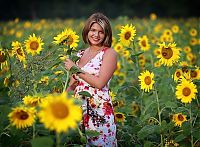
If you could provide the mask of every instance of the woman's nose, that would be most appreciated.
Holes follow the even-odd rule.
[[[98,36],[98,32],[96,31],[94,31],[93,35],[96,36]]]

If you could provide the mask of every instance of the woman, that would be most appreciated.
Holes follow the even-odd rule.
[[[117,66],[117,53],[111,48],[112,38],[112,32],[110,24],[108,18],[101,13],[94,13],[87,20],[82,32],[82,36],[85,43],[89,45],[89,47],[80,51],[77,55],[81,58],[75,65],[70,59],[66,59],[65,66],[68,71],[73,66],[78,66],[83,72],[75,76],[71,77],[69,86],[67,91],[74,90],[76,96],[80,91],[86,91],[90,93],[91,97],[86,98],[82,97],[83,122],[82,122],[85,130],[91,130],[99,132],[101,134],[97,137],[91,137],[87,136],[87,146],[100,146],[115,147],[117,146],[116,133],[116,126],[111,98],[109,94],[109,82]]]

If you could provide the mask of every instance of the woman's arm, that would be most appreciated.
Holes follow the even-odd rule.
[[[102,65],[101,66],[99,76],[95,76],[85,72],[84,73],[80,73],[79,76],[80,78],[84,80],[92,86],[93,86],[99,89],[102,89],[107,83],[112,76],[114,72],[117,67],[117,53],[113,50],[115,49],[107,49],[103,57]]]
[[[74,79],[72,75],[70,79],[69,85],[66,91],[69,92],[69,91],[73,91],[77,85],[75,84],[77,84],[77,80]]]

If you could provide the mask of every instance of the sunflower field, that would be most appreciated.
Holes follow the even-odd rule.
[[[147,18],[137,18],[119,17],[111,20],[113,35],[112,47],[118,54],[118,62],[116,70],[110,84],[110,93],[112,98],[117,127],[117,138],[119,147],[154,147],[158,146],[163,147],[200,147],[200,70],[199,66],[200,60],[200,18],[182,18],[178,19],[170,18],[158,18],[156,14],[152,14]],[[59,19],[45,19],[30,21],[23,21],[18,18],[14,20],[5,22],[0,22],[0,146],[9,147],[38,147],[85,146],[86,140],[85,135],[98,136],[98,132],[92,131],[84,132],[78,127],[82,117],[80,97],[74,97],[73,92],[65,93],[70,75],[77,70],[68,72],[64,66],[64,61],[68,57],[76,61],[76,53],[81,49],[86,48],[81,35],[85,20],[83,19],[67,19],[63,20]],[[81,93],[87,96],[87,93]]]

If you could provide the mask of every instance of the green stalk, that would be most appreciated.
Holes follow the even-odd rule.
[[[162,122],[161,118],[161,114],[159,100],[157,90],[155,87],[155,92],[157,104],[158,115],[159,123],[160,127],[161,126],[161,122]],[[163,147],[164,142],[163,141],[163,137],[162,133],[160,134],[161,138],[161,147]]]
[[[67,72],[67,75],[65,83],[63,90],[63,92],[65,92],[68,84],[69,76],[69,71],[65,71]]]
[[[35,122],[33,125],[33,136],[32,136],[34,140],[35,136]]]
[[[193,141],[194,142],[192,133],[193,131],[192,120],[192,116],[191,103],[190,105],[190,109],[189,113],[190,117],[190,126],[191,140],[191,147],[194,147]]]
[[[56,147],[60,147],[60,134],[56,132]]]

